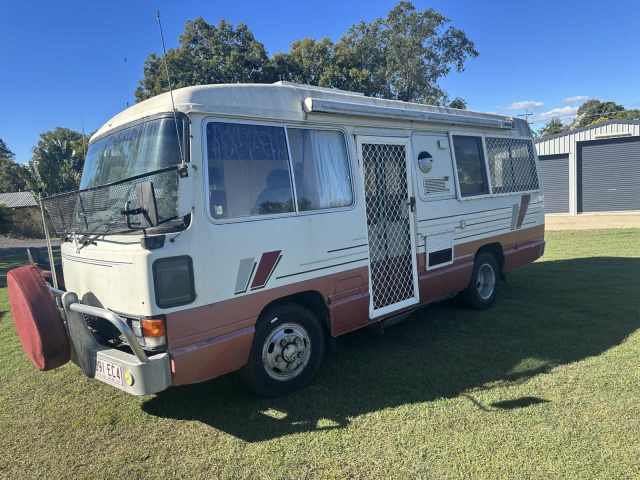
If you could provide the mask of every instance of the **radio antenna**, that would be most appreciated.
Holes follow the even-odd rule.
[[[170,74],[166,57],[167,55],[163,29],[160,17],[160,10],[157,10],[157,16],[156,16],[159,27],[163,51],[163,63],[165,68],[165,72],[168,84],[171,101],[174,120],[181,163],[179,170],[180,177],[186,177],[188,174],[186,163],[182,147],[182,143],[178,127],[177,115],[174,101],[172,84]]]

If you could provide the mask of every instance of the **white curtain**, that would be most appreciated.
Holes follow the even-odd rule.
[[[290,140],[292,140],[292,151],[300,208],[304,210],[312,210],[344,206],[352,204],[352,197],[347,154],[343,135],[338,132],[296,129],[290,129]]]
[[[319,203],[324,207],[337,207],[351,204],[351,189],[344,138],[342,134],[337,132],[314,131],[312,134],[316,174],[319,186]]]

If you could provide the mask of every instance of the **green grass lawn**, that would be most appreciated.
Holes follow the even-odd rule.
[[[430,307],[378,337],[368,330],[340,339],[337,352],[329,357],[314,385],[284,399],[257,399],[246,393],[234,375],[200,385],[173,389],[155,397],[134,398],[84,376],[72,364],[48,373],[38,373],[22,353],[7,311],[6,290],[0,291],[0,386],[1,478],[28,478],[316,478],[640,478],[640,230],[548,232],[547,255],[540,261],[511,274],[501,288],[497,305],[485,313],[466,310],[452,302]]]

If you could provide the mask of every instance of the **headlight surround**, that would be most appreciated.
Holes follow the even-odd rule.
[[[153,264],[153,272],[156,304],[161,308],[168,308],[187,304],[193,302],[196,298],[194,282],[193,265],[192,260],[190,256],[185,255],[183,256],[169,257],[156,260]]]

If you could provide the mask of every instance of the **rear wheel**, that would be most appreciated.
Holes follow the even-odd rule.
[[[249,361],[241,373],[252,390],[263,396],[277,396],[289,393],[305,386],[313,379],[323,360],[325,349],[324,333],[318,319],[311,311],[297,304],[282,304],[265,311],[258,321],[252,349]]]
[[[484,309],[488,308],[495,302],[497,290],[497,286],[500,272],[498,262],[493,254],[486,252],[481,252],[476,258],[470,283],[463,295],[467,304],[473,308],[478,309]]]

